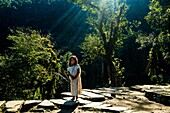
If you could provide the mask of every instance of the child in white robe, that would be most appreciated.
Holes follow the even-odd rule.
[[[70,67],[67,68],[68,74],[68,75],[70,79],[71,93],[73,97],[74,98],[70,99],[74,101],[76,98],[76,102],[78,98],[78,94],[81,94],[82,89],[81,76],[81,68],[79,64],[78,63],[78,59],[77,57],[73,55],[72,57],[71,55],[70,62]]]

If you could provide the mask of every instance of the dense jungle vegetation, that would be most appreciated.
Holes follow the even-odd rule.
[[[88,88],[116,86],[129,86],[139,84],[166,84],[170,82],[170,0],[1,0],[0,3],[0,100],[23,99],[36,99],[55,98],[59,97],[61,92],[69,90],[69,81],[66,75],[66,69],[69,64],[69,58],[71,54],[78,56],[80,64],[82,68],[82,76],[83,88]]]

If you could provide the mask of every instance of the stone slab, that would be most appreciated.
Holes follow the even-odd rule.
[[[81,106],[81,108],[93,108],[99,106],[103,104],[103,102],[92,102],[92,103]]]
[[[23,105],[21,109],[21,112],[27,112],[28,111],[35,106],[36,106],[43,101],[39,100],[26,100]]]
[[[0,107],[4,105],[6,102],[7,101],[0,101]]]
[[[38,104],[37,108],[52,109],[54,109],[55,105],[50,101],[49,100],[45,100],[43,101],[39,104]]]
[[[21,105],[17,104],[19,105],[15,105],[17,106],[11,108],[7,108],[6,111],[9,112],[15,113],[19,111],[21,109]]]
[[[113,105],[109,104],[101,104],[103,105],[96,106],[93,108],[100,109],[107,109],[107,107],[111,107]]]
[[[55,104],[58,105],[62,105],[68,100],[58,99],[51,99],[48,101],[50,101]]]
[[[64,97],[72,97],[71,93],[69,92],[64,92],[60,94]],[[82,96],[80,93],[79,98],[89,98],[87,96],[83,95]]]
[[[41,103],[43,101],[39,100],[26,100],[24,103],[24,105],[37,104]]]
[[[112,94],[108,93],[103,93],[101,94],[105,96],[103,97],[107,97],[108,99],[112,99],[114,96]]]
[[[64,97],[69,97],[67,96],[71,97],[71,95],[72,97],[71,92],[63,92],[60,94]]]
[[[87,100],[80,98],[78,98],[78,101],[80,105],[83,105],[91,103],[92,101]],[[68,101],[69,100],[73,99],[71,98],[73,97],[64,97],[63,99]]]
[[[104,101],[105,99],[103,95],[100,95],[95,93],[84,91],[82,91],[82,95],[88,96],[91,101],[100,102],[100,101]]]
[[[18,105],[22,105],[24,102],[24,100],[16,100],[14,101],[8,101],[6,104],[6,108],[12,108]]]
[[[119,106],[114,106],[110,107],[107,107],[109,111],[114,112],[122,112],[128,110],[128,108]]]

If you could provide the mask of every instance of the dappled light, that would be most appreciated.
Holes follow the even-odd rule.
[[[104,112],[133,113],[143,113],[147,112],[158,113],[169,113],[170,109],[170,18],[170,0],[1,0],[0,3],[0,112],[4,113],[29,112],[76,113],[100,113]]]

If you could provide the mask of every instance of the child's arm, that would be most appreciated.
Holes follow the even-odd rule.
[[[74,76],[70,74],[69,70],[67,75],[71,77],[73,79]]]
[[[74,77],[73,75],[73,79],[76,79],[80,73],[80,69],[78,67],[77,72],[77,73]]]

